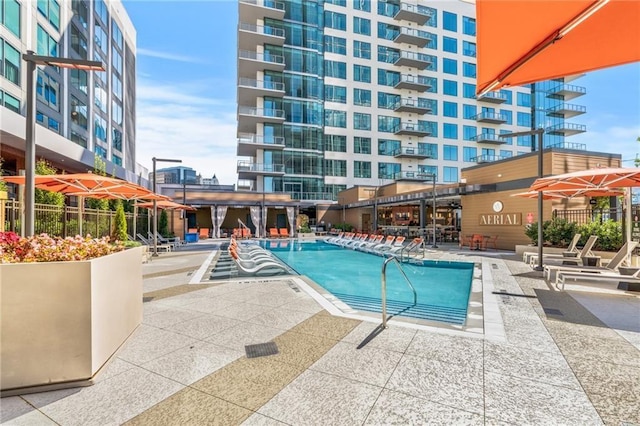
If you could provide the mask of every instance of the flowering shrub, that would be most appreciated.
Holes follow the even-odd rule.
[[[75,261],[86,260],[103,256],[126,249],[121,243],[111,244],[108,237],[93,240],[89,235],[85,238],[80,236],[63,238],[50,236],[46,234],[23,238],[12,232],[0,232],[0,263],[41,262],[68,261]]]

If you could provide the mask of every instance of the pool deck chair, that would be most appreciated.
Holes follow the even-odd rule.
[[[578,253],[577,245],[581,237],[581,233],[576,233],[573,238],[565,252],[570,253]],[[537,263],[538,257],[538,252],[523,252],[523,262],[528,264]],[[559,258],[566,257],[559,253],[551,253],[547,254],[543,254],[543,263],[544,259],[555,258]]]
[[[556,275],[556,286],[559,280],[558,274],[562,272],[567,273],[573,273],[577,272],[592,273],[605,272],[616,273],[619,266],[620,266],[628,259],[630,255],[637,246],[639,242],[631,241],[625,243],[613,257],[603,266],[581,266],[563,265],[555,267]],[[548,278],[550,281],[550,272]]]
[[[560,271],[557,273],[556,284],[556,288],[560,288],[557,286],[561,283],[561,290],[565,290],[565,284],[566,280],[583,281],[595,280],[600,282],[609,281],[619,281],[635,283],[640,283],[640,268],[633,275],[623,275],[619,273],[611,272],[572,272]]]
[[[280,235],[277,228],[270,228],[269,231],[269,237],[272,238],[280,238]]]
[[[283,264],[277,263],[274,261],[267,261],[261,262],[252,267],[248,266],[239,259],[237,252],[234,250],[230,250],[231,256],[236,264],[237,268],[244,273],[248,275],[259,275],[262,271],[266,274],[279,274],[283,272],[287,273],[291,273],[289,269],[285,266]]]
[[[139,233],[138,232],[137,237],[143,244],[149,246],[151,250],[153,247],[153,241],[151,241],[143,236],[143,235]],[[168,252],[172,250],[172,245],[168,244],[164,244],[158,243],[156,247],[160,251],[164,251]]]
[[[577,257],[555,258],[547,259],[547,262],[551,261],[552,263],[547,263],[543,265],[544,274],[547,280],[551,280],[551,274],[558,269],[564,267],[568,267],[568,268],[580,266],[584,257],[594,255],[591,251],[598,237],[593,235],[589,237],[589,238],[580,252]],[[556,262],[563,261],[560,263],[565,263],[564,265]],[[568,264],[566,263],[572,263],[575,265]],[[535,264],[531,264],[532,267]]]
[[[392,235],[388,235],[384,241],[384,243],[379,244],[372,247],[371,247],[367,250],[366,251],[371,253],[380,254],[381,250],[384,250],[383,247],[391,248],[396,237]]]
[[[384,246],[378,248],[377,251],[382,254],[383,254],[395,248],[401,249],[404,245],[404,242],[407,238],[401,235],[396,237],[394,242],[392,244],[388,245],[382,245]]]
[[[287,228],[279,228],[279,234],[281,238],[289,238],[290,236],[290,235]]]

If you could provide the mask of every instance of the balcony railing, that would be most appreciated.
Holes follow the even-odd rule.
[[[401,147],[392,151],[392,155],[395,157],[404,157],[425,158],[432,158],[434,153],[431,149],[415,147]]]
[[[579,115],[586,113],[586,106],[567,103],[562,103],[548,109],[547,112],[552,115],[558,116],[562,116],[567,118]]]
[[[251,144],[268,145],[285,145],[285,138],[276,136],[268,136],[252,134],[240,134],[238,138],[239,143]]]
[[[394,38],[394,42],[401,43],[406,43],[416,45],[419,47],[423,47],[431,42],[431,37],[428,32],[411,28],[401,27],[398,35]]]
[[[242,106],[238,106],[238,113],[242,115],[246,115],[258,117],[271,117],[281,119],[285,119],[285,111],[278,109],[268,109],[252,107]]]
[[[336,201],[336,197],[333,193],[317,192],[290,192],[291,198],[295,200],[315,200],[332,201]]]
[[[239,58],[244,59],[254,60],[258,61],[284,65],[285,61],[284,56],[267,53],[260,53],[253,51],[243,50],[239,50]]]
[[[418,76],[402,74],[399,81],[394,87],[400,89],[408,89],[417,90],[423,92],[429,90],[433,85],[433,78],[428,77],[424,76]]]
[[[401,3],[399,9],[393,17],[396,20],[405,20],[409,21],[414,22],[420,25],[424,25],[432,16],[430,9],[423,6],[415,5],[407,3]]]
[[[277,1],[273,0],[239,0],[240,3],[243,3],[257,6],[275,9],[283,11],[285,10],[285,6],[284,2]]]
[[[240,172],[246,172],[269,173],[280,173],[284,174],[284,166],[281,164],[266,164],[256,163],[245,161],[238,161],[237,166],[237,170]]]
[[[241,31],[245,31],[263,35],[285,38],[285,33],[283,29],[269,26],[261,26],[242,22],[239,24],[239,28]]]
[[[499,123],[504,123],[508,120],[505,115],[499,113],[484,111],[473,117],[476,121],[482,122]]]
[[[420,171],[402,171],[391,174],[389,178],[396,180],[406,180],[425,181],[431,178],[431,174]]]
[[[397,112],[401,112],[405,111],[412,112],[421,113],[423,114],[432,112],[432,107],[430,102],[426,99],[402,98],[392,105],[392,109]]]
[[[573,85],[564,83],[566,84],[560,84],[552,88],[548,92],[548,94],[553,95],[557,95],[564,96],[564,100],[572,99],[579,96],[586,94],[586,88],[582,86]]]
[[[431,135],[432,131],[431,127],[427,125],[423,125],[416,123],[403,122],[405,123],[401,123],[394,128],[394,134],[407,134],[419,136],[426,136]]]
[[[242,77],[239,80],[239,86],[248,87],[259,89],[271,90],[278,91],[284,91],[285,87],[284,83],[278,82],[268,81],[264,81]]]
[[[564,122],[566,123],[562,123],[552,126],[548,127],[544,130],[548,133],[557,134],[571,135],[586,132],[586,125]]]
[[[552,148],[556,148],[567,149],[585,151],[587,150],[587,145],[582,143],[566,142],[560,142],[555,144],[549,145],[546,147]]]
[[[425,69],[431,66],[433,62],[433,57],[430,55],[415,52],[407,51],[400,51],[398,56],[397,54],[393,61],[394,65],[399,66],[403,66],[414,67],[421,70]]]
[[[507,97],[503,94],[499,92],[488,92],[478,97],[478,101],[481,101],[493,103],[503,103],[507,101]]]
[[[475,157],[474,157],[469,160],[472,162],[476,162],[477,164],[493,162],[505,159],[510,157],[503,157],[498,155],[494,155],[487,154]]]
[[[504,144],[508,141],[504,138],[500,138],[498,134],[488,133],[484,132],[484,133],[479,134],[470,138],[472,142],[473,141],[479,143],[485,143]]]

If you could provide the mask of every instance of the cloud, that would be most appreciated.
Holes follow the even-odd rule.
[[[184,166],[191,167],[204,177],[217,176],[221,184],[237,184],[236,159],[236,138],[237,126],[235,110],[235,100],[224,100],[208,98],[198,94],[198,90],[192,86],[189,93],[185,86],[159,85],[146,81],[139,81],[137,97],[137,162],[152,170],[152,157],[177,159],[181,159]],[[157,163],[157,168],[170,167],[171,164]]]
[[[640,152],[640,144],[637,140],[640,135],[640,125],[628,126],[615,125],[605,126],[601,125],[597,127],[593,126],[588,123],[586,133],[567,139],[568,142],[585,143],[589,151],[617,153],[622,155],[623,166],[634,166],[633,161],[624,161],[627,160],[633,160]]]
[[[194,63],[198,63],[202,64],[207,62],[199,58],[196,58],[183,55],[165,52],[142,48],[138,48],[136,52],[138,56],[139,55],[151,57],[173,61],[181,62]]]

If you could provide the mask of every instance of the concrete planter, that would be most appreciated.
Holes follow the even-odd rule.
[[[97,374],[142,321],[142,247],[138,247],[87,261],[9,264],[0,265],[0,378],[1,396],[69,387],[90,385]]]

